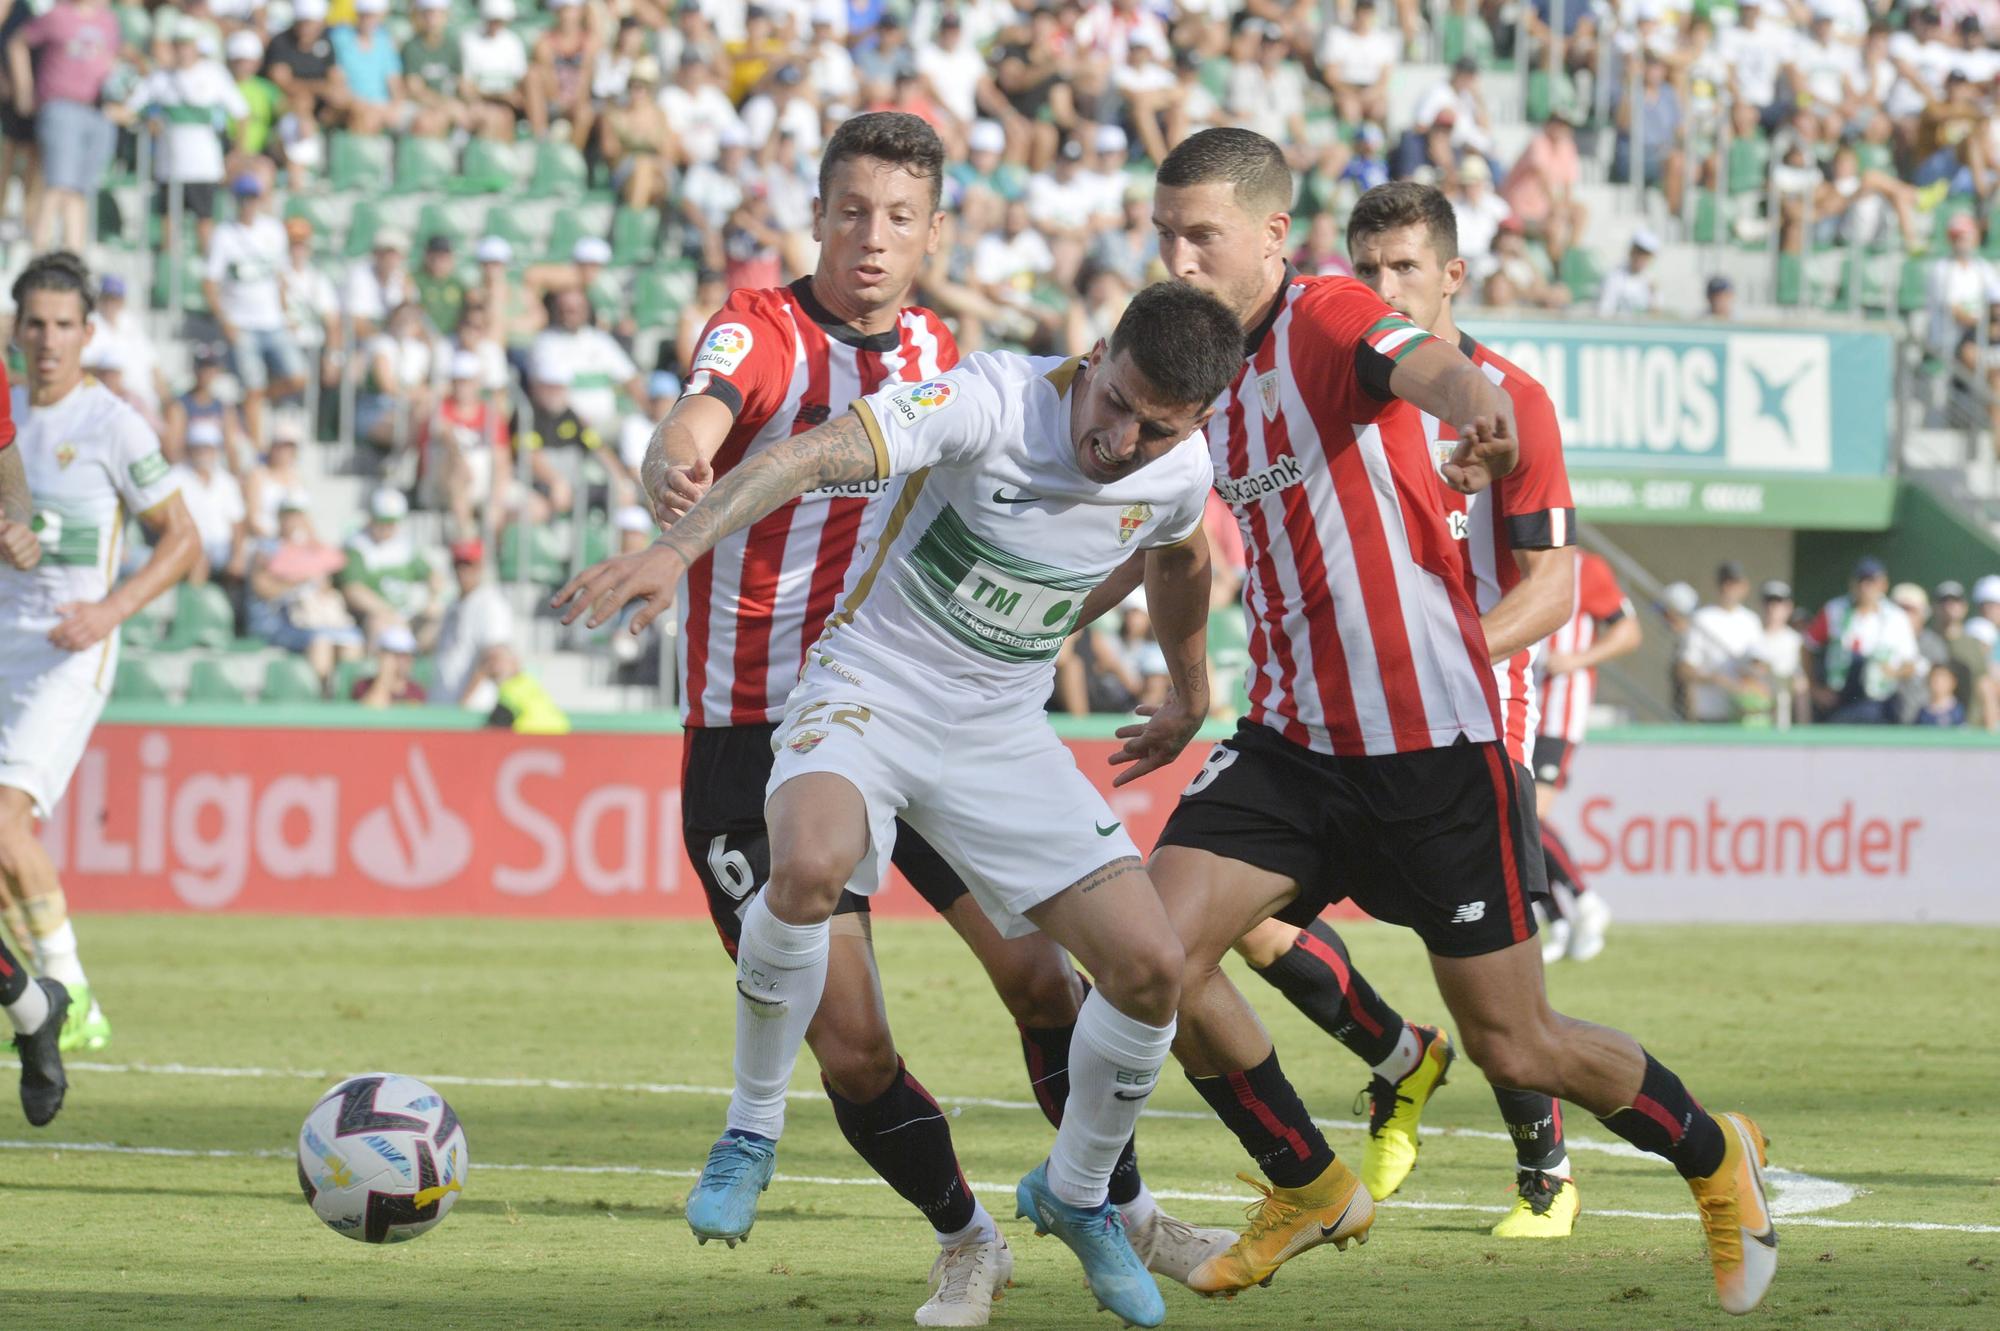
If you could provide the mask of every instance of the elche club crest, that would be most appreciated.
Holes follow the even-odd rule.
[[[71,442],[64,442],[55,449],[55,455],[59,468],[66,468],[73,463],[78,454],[77,445]]]
[[[827,731],[816,729],[806,729],[798,732],[787,741],[786,746],[792,751],[801,755],[809,753],[821,743],[828,735]]]
[[[1149,503],[1139,502],[1124,507],[1119,513],[1119,542],[1121,546],[1128,544],[1133,537],[1153,515],[1153,508]]]

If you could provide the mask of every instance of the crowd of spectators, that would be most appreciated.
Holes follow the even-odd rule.
[[[1706,604],[1692,585],[1677,582],[1665,588],[1659,606],[1674,635],[1672,690],[1676,714],[1695,722],[1786,726],[1810,723],[1915,725],[2000,730],[2000,575],[1980,576],[1969,589],[1959,580],[1943,580],[1929,591],[1915,582],[1892,583],[1884,563],[1870,555],[1854,564],[1847,592],[1810,613],[1801,612],[1788,582],[1768,579],[1754,592],[1743,565],[1727,560],[1717,570],[1714,595]]]

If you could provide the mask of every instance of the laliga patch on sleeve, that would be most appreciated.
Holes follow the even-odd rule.
[[[957,397],[955,385],[945,380],[933,379],[892,395],[884,402],[890,417],[903,428],[911,428],[923,417],[946,407]]]
[[[733,373],[741,364],[753,346],[752,332],[744,325],[739,323],[725,323],[712,328],[705,337],[691,368],[696,371],[710,370],[726,375]]]
[[[129,465],[128,472],[133,483],[142,488],[155,484],[168,474],[170,466],[161,452],[155,451]]]

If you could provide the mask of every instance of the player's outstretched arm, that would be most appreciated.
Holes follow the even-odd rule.
[[[201,553],[200,540],[194,521],[177,491],[138,516],[151,541],[151,553],[145,564],[100,601],[67,603],[56,608],[61,621],[48,635],[52,645],[72,651],[82,651],[101,641],[151,601],[186,577]]]
[[[1206,642],[1206,631],[1211,585],[1210,554],[1204,531],[1199,526],[1186,541],[1144,552],[1148,612],[1166,661],[1171,687],[1167,700],[1154,709],[1142,709],[1148,719],[1116,730],[1125,745],[1109,762],[1127,768],[1114,778],[1113,786],[1121,786],[1173,761],[1193,738],[1207,716],[1210,705]]]
[[[850,413],[767,448],[752,461],[731,471],[648,549],[609,559],[577,575],[552,598],[552,608],[569,608],[562,621],[569,624],[588,613],[587,627],[598,628],[635,600],[646,603],[629,625],[634,635],[641,632],[670,605],[677,585],[689,566],[728,535],[757,521],[790,499],[821,486],[879,479],[883,470],[877,447],[859,417]]]
[[[1440,470],[1445,481],[1461,493],[1476,493],[1511,472],[1518,461],[1518,435],[1510,397],[1455,347],[1435,339],[1415,349],[1398,362],[1388,384],[1395,396],[1440,419],[1455,425],[1460,441],[1456,451]]]
[[[699,394],[681,397],[656,428],[641,466],[641,483],[659,526],[668,528],[701,499],[713,482],[712,462],[735,420],[728,406],[719,398]]]
[[[0,557],[10,566],[24,570],[33,568],[39,563],[42,551],[40,540],[32,525],[32,500],[19,450],[11,447],[0,451]]]

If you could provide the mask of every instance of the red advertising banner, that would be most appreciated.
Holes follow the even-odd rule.
[[[468,732],[107,725],[99,726],[65,799],[42,829],[74,905],[83,910],[208,910],[365,915],[471,914],[559,917],[705,917],[701,889],[680,845],[680,736],[600,733],[534,738],[498,731]],[[1115,740],[1076,740],[1070,746],[1143,849],[1151,846],[1182,788],[1197,772],[1209,745],[1197,742],[1172,768],[1113,792]],[[876,903],[885,914],[922,914],[927,909],[909,889],[896,883]]]

